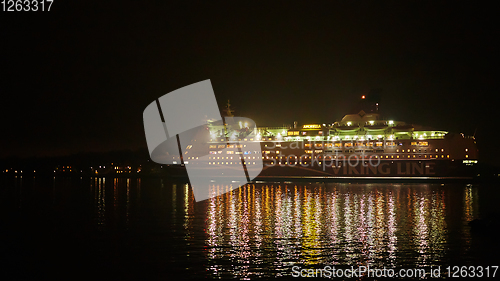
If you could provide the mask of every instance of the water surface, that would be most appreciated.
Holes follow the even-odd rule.
[[[125,279],[152,278],[165,280],[179,275],[184,278],[223,278],[252,279],[262,277],[290,277],[292,266],[299,265],[305,268],[321,268],[326,265],[345,267],[364,265],[379,267],[403,268],[460,265],[500,265],[497,253],[499,249],[496,234],[471,232],[468,221],[494,213],[497,208],[499,194],[495,185],[422,183],[408,184],[384,183],[359,184],[337,183],[256,183],[232,190],[230,186],[211,186],[211,192],[220,195],[197,204],[187,183],[156,179],[39,177],[35,178],[8,177],[1,179],[0,195],[2,227],[2,254],[6,260],[3,272],[16,274],[19,278],[40,279],[47,277],[81,277],[100,279],[118,278]]]

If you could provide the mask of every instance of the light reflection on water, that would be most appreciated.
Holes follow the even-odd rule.
[[[422,184],[400,185],[386,184],[252,184],[208,200],[207,219],[208,268],[214,275],[242,277],[264,274],[263,271],[274,271],[275,276],[290,274],[290,268],[296,263],[311,267],[325,265],[369,265],[373,267],[426,266],[443,264],[448,254],[449,232],[447,226],[447,192],[464,193],[463,212],[463,222],[472,220],[477,206],[471,198],[477,197],[476,190],[469,186],[462,190],[443,189],[436,185]],[[218,195],[226,188],[212,186]],[[469,243],[470,237],[466,235],[462,238],[465,246]]]
[[[82,250],[87,256],[77,264],[90,269],[89,275],[100,269],[91,264],[105,265],[106,270],[129,278],[147,275],[168,276],[173,273],[184,274],[186,278],[213,277],[230,277],[240,279],[259,277],[289,277],[293,266],[298,265],[309,268],[320,268],[326,265],[346,268],[351,266],[368,265],[379,268],[403,268],[457,265],[498,265],[498,244],[493,236],[476,236],[471,234],[468,222],[497,209],[498,195],[494,186],[455,184],[408,184],[286,183],[250,184],[234,190],[228,186],[210,186],[211,191],[216,197],[196,203],[189,185],[182,181],[172,182],[164,179],[112,178],[68,179],[55,177],[48,179],[3,179],[0,195],[4,217],[11,213],[37,223],[37,231],[66,242],[47,245],[47,252],[66,248],[65,243],[82,243],[82,249],[74,253],[74,259],[79,259]],[[54,221],[63,233],[53,232]],[[20,220],[18,225],[29,225]]]

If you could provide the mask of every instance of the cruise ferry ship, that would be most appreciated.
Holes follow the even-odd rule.
[[[299,124],[295,121],[293,126],[285,127],[256,127],[251,120],[243,118],[235,119],[228,104],[224,121],[208,122],[209,139],[202,141],[195,137],[185,150],[180,161],[187,165],[199,165],[206,169],[223,170],[240,169],[242,164],[250,174],[258,175],[256,179],[282,178],[280,179],[315,178],[361,179],[472,179],[475,175],[475,167],[478,161],[478,154],[475,137],[406,123],[402,121],[385,119],[378,113],[378,102],[355,113],[345,115],[339,122],[316,124]],[[196,146],[196,141],[203,145]]]

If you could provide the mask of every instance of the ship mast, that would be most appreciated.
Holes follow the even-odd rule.
[[[224,111],[226,112],[226,116],[229,117],[234,117],[233,112],[234,114],[234,109],[233,111],[230,107],[230,101],[228,100],[226,108]]]

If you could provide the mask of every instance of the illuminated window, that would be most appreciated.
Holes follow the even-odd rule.
[[[226,151],[227,154],[234,154],[234,151]]]
[[[441,152],[444,152],[444,149],[442,147]]]
[[[352,147],[352,143],[348,142],[349,143],[345,143],[345,147]]]
[[[334,146],[337,147],[341,147],[341,143],[335,143]]]
[[[451,157],[449,156],[451,155],[447,155],[447,158]]]
[[[395,142],[387,142],[386,145],[389,146],[395,146]]]
[[[217,145],[209,145],[209,148],[217,148]]]
[[[376,142],[376,146],[378,147],[382,147],[383,146],[383,142]]]
[[[465,151],[468,152],[468,149],[466,147]]]
[[[397,149],[396,152],[399,152],[399,149]]]
[[[438,149],[436,147],[435,151],[438,152]]]
[[[211,151],[208,153],[213,154],[217,154],[217,151]]]
[[[466,158],[468,158],[468,155],[465,155]]]
[[[417,143],[420,145],[418,146],[428,146],[428,142],[426,141],[421,142]]]
[[[411,146],[416,146],[417,144],[417,142],[411,142]]]

